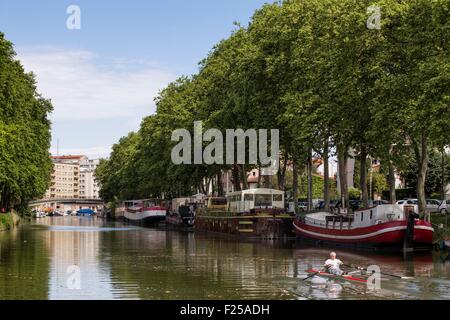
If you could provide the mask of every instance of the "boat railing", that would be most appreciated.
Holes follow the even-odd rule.
[[[328,229],[336,229],[340,230],[345,229],[350,229],[352,225],[353,220],[352,216],[335,215],[331,214],[325,216],[325,219],[320,218],[316,218],[305,216],[304,218],[304,222],[309,225],[321,227]]]

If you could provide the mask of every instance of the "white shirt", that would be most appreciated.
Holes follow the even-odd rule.
[[[329,267],[331,269],[339,269],[339,267],[342,263],[343,264],[341,260],[337,259],[329,259],[325,262],[325,266]]]

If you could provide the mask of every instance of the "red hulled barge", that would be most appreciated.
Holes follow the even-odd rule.
[[[422,249],[429,249],[432,245],[434,231],[430,222],[419,219],[414,213],[406,213],[397,205],[378,205],[378,206],[356,211],[350,215],[346,215],[342,214],[338,215],[325,212],[319,212],[307,214],[294,220],[294,227],[298,238],[313,240],[319,243],[353,247],[358,247],[384,249],[403,249],[408,251]]]

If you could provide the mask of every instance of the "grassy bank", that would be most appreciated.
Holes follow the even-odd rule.
[[[13,213],[8,213],[4,214],[0,213],[0,231],[3,231],[8,230],[18,225],[20,221],[20,217],[17,214]]]

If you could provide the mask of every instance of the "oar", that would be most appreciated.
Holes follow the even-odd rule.
[[[397,278],[406,280],[411,279],[413,279],[413,277],[403,276],[396,275],[387,273],[379,272],[383,275]],[[357,269],[363,270],[367,272],[368,270],[365,268],[357,266],[343,264],[344,266]]]
[[[305,281],[321,273],[323,271],[320,271],[316,272],[301,280],[304,281]]]

